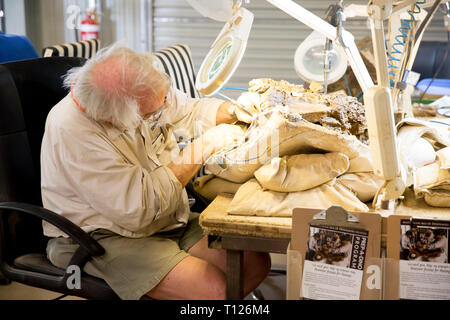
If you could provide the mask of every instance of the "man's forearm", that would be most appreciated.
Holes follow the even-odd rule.
[[[203,164],[206,160],[213,152],[206,144],[202,143],[201,139],[197,139],[186,147],[180,154],[179,158],[167,165],[167,166],[174,174],[183,186],[184,188],[189,182],[201,168]]]
[[[201,168],[206,160],[214,151],[210,144],[203,141],[203,136],[190,144],[180,153],[179,158],[172,162],[167,166],[175,175],[183,186],[186,186],[189,182]],[[233,123],[237,121],[237,117],[229,111],[231,106],[231,102],[225,102],[220,105],[216,115],[216,125]]]
[[[237,121],[237,118],[235,114],[231,114],[230,112],[231,102],[227,101],[222,104],[219,108],[217,112],[216,119],[216,125],[223,124],[231,124]]]

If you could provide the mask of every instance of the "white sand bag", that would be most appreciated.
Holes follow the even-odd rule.
[[[350,159],[350,166],[348,171],[346,172],[351,173],[366,173],[373,172],[373,165],[369,147],[363,144],[362,144],[359,149],[359,153],[357,157]]]
[[[441,169],[441,163],[438,161],[430,165],[417,169],[414,174],[414,191],[417,198],[423,198],[428,205],[435,207],[450,207],[450,169]]]
[[[212,175],[203,176],[196,179],[193,184],[195,191],[207,200],[212,201],[220,194],[226,193],[229,194],[235,194],[242,185],[243,184],[237,184],[217,177],[211,174]]]
[[[443,169],[450,169],[450,147],[446,147],[436,152],[440,162],[440,168]]]
[[[281,192],[296,192],[311,189],[328,182],[345,173],[349,167],[349,159],[345,154],[339,153],[328,153],[326,154],[303,154],[272,159],[271,162],[263,166],[254,173],[255,177],[264,189]]]
[[[424,196],[424,199],[427,204],[434,207],[439,207],[450,208],[450,190],[436,189],[431,189],[423,192]],[[449,213],[450,215],[450,211],[449,209]]]
[[[343,186],[333,181],[312,189],[306,191],[290,193],[284,193],[272,191],[264,191],[262,187],[256,179],[251,179],[240,188],[236,194],[229,207],[227,213],[233,215],[256,216],[291,217],[294,208],[303,208],[326,209],[334,205],[339,205],[348,211],[357,212],[368,212],[369,208],[363,203],[350,191]]]
[[[400,161],[403,168],[407,173],[407,186],[411,186],[414,182],[413,172],[414,172],[416,168],[420,168],[425,165],[434,162],[436,159],[436,151],[450,146],[450,139],[447,132],[441,128],[436,126],[432,123],[414,118],[409,118],[400,122],[397,126],[398,133],[397,138],[398,149]]]
[[[351,159],[357,158],[368,147],[359,141],[355,136],[342,134],[327,128],[308,122],[295,115],[281,111],[279,108],[275,108],[270,113],[261,115],[255,123],[246,131],[246,142],[226,150],[221,150],[207,160],[206,169],[217,176],[236,183],[244,183],[253,177],[255,171],[275,157],[282,157],[288,155],[331,152],[341,152]]]
[[[445,185],[450,184],[450,169],[441,169],[439,161],[434,163],[417,169],[414,174],[414,186],[416,195],[422,191],[428,189],[440,186],[441,185]]]
[[[414,137],[410,139],[421,137],[425,138],[433,142],[434,146],[439,149],[450,146],[450,138],[448,134],[448,130],[445,130],[441,127],[436,125],[431,122],[417,119],[418,118],[408,118],[398,123],[397,128],[399,136],[404,127],[414,127],[415,129],[414,131],[404,133]]]
[[[378,191],[384,184],[384,180],[376,175],[372,172],[364,172],[362,173],[347,173],[337,178],[337,182],[341,184],[351,191],[355,194],[357,198],[363,202],[368,202],[373,200],[375,196]]]

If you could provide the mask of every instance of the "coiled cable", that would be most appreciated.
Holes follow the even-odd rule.
[[[414,45],[414,37],[416,21],[415,15],[420,13],[421,9],[419,5],[427,3],[425,0],[415,2],[411,8],[407,12],[410,17],[409,19],[401,19],[401,26],[398,30],[400,34],[395,37],[395,42],[392,44],[390,52],[388,52],[388,65],[391,88],[395,88],[398,82],[402,80],[402,77],[405,71],[404,69],[408,64],[406,59],[401,58],[408,55],[407,54]],[[401,66],[397,64],[402,63]]]

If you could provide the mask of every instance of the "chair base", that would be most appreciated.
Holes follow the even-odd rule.
[[[11,280],[7,279],[0,271],[0,285],[7,285],[11,284]]]

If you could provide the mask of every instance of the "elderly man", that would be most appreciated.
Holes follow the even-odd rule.
[[[230,103],[215,99],[191,99],[181,92],[171,88],[169,78],[162,70],[152,54],[138,53],[118,44],[101,51],[81,68],[70,71],[64,80],[72,92],[53,108],[48,116],[42,148],[42,195],[44,206],[64,216],[85,230],[106,249],[104,256],[94,258],[86,264],[85,271],[94,276],[103,278],[122,299],[140,299],[145,296],[157,299],[225,299],[226,258],[224,251],[209,249],[198,222],[198,214],[191,213],[185,187],[212,153],[235,142],[243,133],[239,126],[229,125],[238,120],[239,116]],[[47,249],[48,258],[56,266],[66,268],[78,245],[59,230],[44,222],[44,234],[50,238]],[[246,252],[244,256],[244,291],[248,294],[260,284],[270,270],[270,257],[266,254]],[[196,139],[180,152],[175,136],[178,131]],[[204,133],[197,137],[195,131]]]

